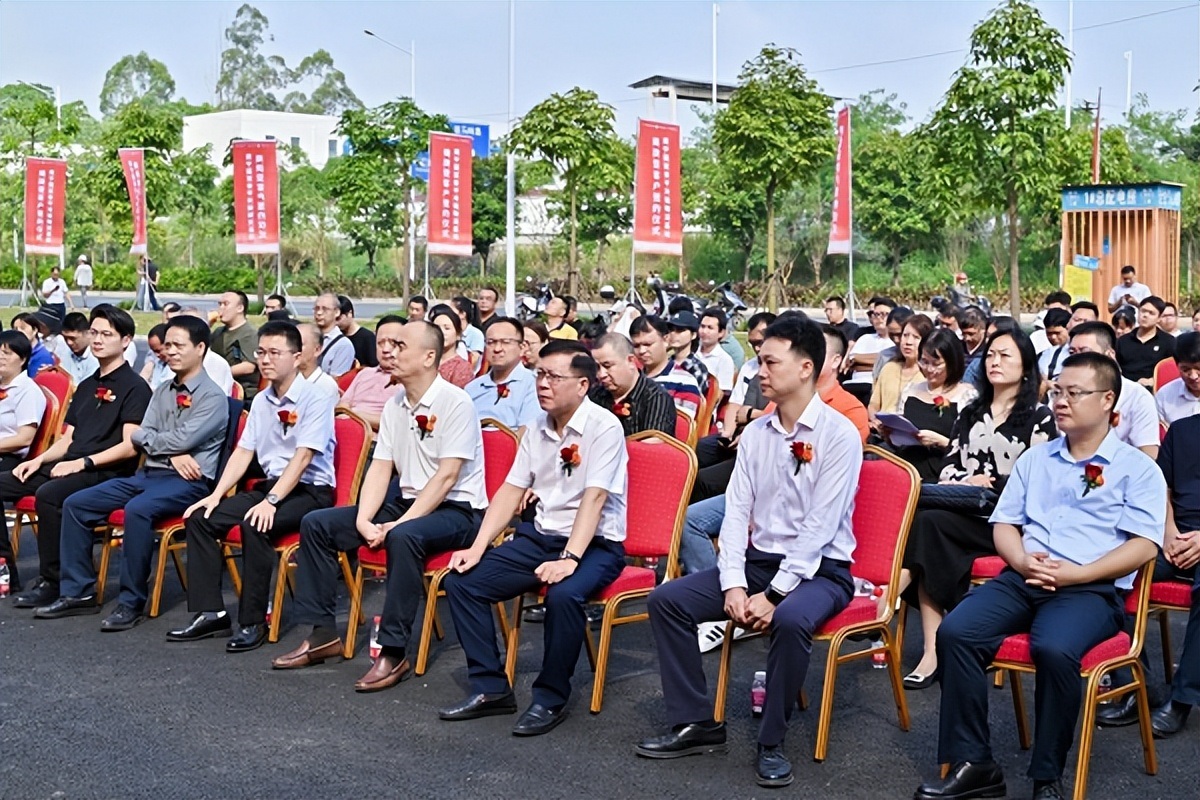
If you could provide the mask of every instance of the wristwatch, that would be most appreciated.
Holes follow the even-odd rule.
[[[92,472],[95,468],[95,464],[93,460],[90,456],[86,456],[83,458],[84,470],[86,472]]]
[[[777,607],[786,599],[787,595],[779,592],[773,586],[768,586],[764,593],[765,599],[773,605]]]
[[[280,501],[280,497],[274,493],[270,493],[265,498],[268,503],[273,506],[277,506]]]
[[[567,559],[572,560],[577,563],[581,563],[581,558],[568,550],[564,549],[560,554],[559,560],[565,560]]]

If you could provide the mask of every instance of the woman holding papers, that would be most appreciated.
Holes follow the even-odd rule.
[[[916,468],[923,482],[937,482],[950,444],[950,435],[961,410],[979,394],[974,387],[962,381],[965,365],[963,346],[955,334],[944,328],[927,333],[920,342],[918,366],[925,380],[908,387],[900,401],[904,417],[917,428],[918,445],[897,448],[897,453]]]

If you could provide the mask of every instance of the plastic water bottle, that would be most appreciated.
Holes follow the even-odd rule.
[[[887,652],[876,652],[872,654],[872,666],[876,669],[887,669]],[[884,588],[877,586],[872,588],[871,595],[872,599],[876,601],[884,595]],[[884,643],[882,639],[877,639],[872,642],[872,647],[883,647]]]
[[[0,597],[5,597],[9,596],[11,583],[10,572],[6,559],[0,557]]]
[[[269,627],[271,624],[273,609],[273,601],[269,601],[265,614],[264,621],[264,625]]]
[[[369,655],[372,660],[377,659],[381,653],[381,646],[378,640],[381,621],[381,617],[376,614],[373,619],[369,643]]]
[[[859,597],[870,597],[876,588],[871,582],[863,578],[854,577],[854,596]]]
[[[766,675],[765,671],[755,671],[754,678],[750,690],[751,708],[753,717],[758,718],[762,716],[766,697]]]

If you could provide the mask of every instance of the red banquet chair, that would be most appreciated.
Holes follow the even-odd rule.
[[[891,625],[898,598],[897,587],[907,540],[919,496],[920,477],[912,465],[875,446],[866,446],[855,501],[852,524],[856,542],[851,571],[854,576],[886,588],[887,612],[879,618],[876,597],[854,597],[845,609],[826,622],[813,638],[831,643],[826,663],[814,760],[823,761],[827,755],[833,709],[832,704],[838,668],[842,664],[882,652],[887,654],[887,667],[901,730],[908,731],[910,721],[900,670],[904,618],[899,619],[896,633],[892,632]],[[714,720],[724,721],[734,630],[732,620],[727,626],[722,652],[714,712]],[[841,654],[841,647],[848,638],[861,634],[877,634],[883,641],[883,645]]]
[[[493,418],[484,418],[481,422],[483,442],[485,490],[489,501],[503,484],[515,460],[519,443],[517,433]],[[437,611],[438,598],[445,595],[441,584],[449,571],[448,567],[453,550],[428,556],[423,567],[426,586],[426,597],[423,620],[414,671],[415,675],[423,675],[426,670],[433,634],[442,639],[444,634]],[[358,568],[346,582],[349,588],[351,601],[348,626],[343,656],[348,659],[354,655],[358,624],[362,621],[362,597],[365,572],[379,576],[387,572],[385,548],[372,549],[364,546],[358,550]],[[341,561],[344,571],[349,575],[349,559],[342,553]]]
[[[1165,678],[1168,685],[1173,679],[1174,667],[1168,613],[1173,611],[1186,613],[1190,612],[1193,583],[1172,579],[1163,581],[1156,581],[1151,584],[1148,611],[1149,616],[1157,618],[1160,626],[1161,643]]]
[[[1145,641],[1152,585],[1150,579],[1155,563],[1152,559],[1139,569],[1133,589],[1125,598],[1125,612],[1135,618],[1133,637],[1122,631],[1089,650],[1081,661],[1081,676],[1086,683],[1084,704],[1080,722],[1080,737],[1073,794],[1074,800],[1085,800],[1092,743],[1096,726],[1096,715],[1099,704],[1136,692],[1139,723],[1146,773],[1152,775],[1157,774],[1157,761],[1150,719],[1151,710],[1148,699],[1144,670],[1139,658]],[[1028,632],[1006,637],[992,662],[992,667],[1009,671],[1019,741],[1022,749],[1030,749],[1031,736],[1025,712],[1020,672],[1037,674],[1031,654]],[[1127,684],[1102,688],[1101,681],[1107,675],[1122,667],[1132,670],[1133,680]]]
[[[590,709],[593,714],[601,711],[613,629],[618,626],[648,620],[648,614],[644,608],[633,613],[621,614],[623,604],[646,599],[656,585],[656,571],[646,561],[666,559],[666,579],[677,578],[679,541],[698,466],[695,453],[685,443],[656,431],[645,431],[627,438],[628,465],[625,554],[639,563],[625,566],[615,581],[590,600],[603,605],[599,648],[593,642],[590,627],[586,629],[587,652],[595,673]],[[524,597],[518,597],[507,639],[506,668],[510,684],[514,682],[523,603]]]
[[[42,417],[30,446],[26,459],[30,459],[42,454],[57,439],[66,407],[61,405],[57,394],[42,384],[42,390],[47,402]],[[20,535],[25,521],[37,533],[37,515],[34,496],[30,495],[18,500],[12,513],[13,523],[12,527],[11,544],[14,560],[19,555],[20,543]]]
[[[1180,373],[1177,363],[1173,357],[1169,357],[1158,362],[1155,367],[1154,372],[1154,381],[1155,393],[1168,383],[1180,377]]]
[[[338,387],[340,393],[344,394],[357,375],[362,370],[362,366],[356,359],[350,370],[336,377],[335,381]]]
[[[694,418],[684,410],[676,408],[675,438],[685,443],[690,447],[694,449],[697,443],[697,433],[698,427]]]
[[[58,401],[61,416],[60,421],[60,428],[75,389],[74,383],[69,373],[59,366],[55,366],[41,371],[34,377],[34,382],[53,393]]]
[[[369,455],[372,441],[371,428],[364,419],[350,411],[340,410],[335,418],[335,437],[334,464],[335,486],[334,507],[352,506],[356,503],[364,469]],[[283,602],[286,589],[294,590],[293,565],[292,560],[299,548],[300,532],[295,531],[276,538],[274,542],[276,552],[279,557],[273,599],[273,612],[270,619],[268,640],[273,643],[278,641],[281,624]],[[223,541],[224,556],[232,575],[237,576],[233,550],[241,548],[240,526],[233,526]]]

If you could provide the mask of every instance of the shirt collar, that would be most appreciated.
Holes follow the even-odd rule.
[[[1088,461],[1098,458],[1106,464],[1112,464],[1121,448],[1122,442],[1117,433],[1115,428],[1110,428],[1096,452]],[[1052,449],[1051,453],[1069,464],[1079,463],[1072,457],[1068,448],[1068,438],[1064,435],[1048,443]]]
[[[785,430],[780,423],[777,409],[769,418],[767,424],[781,433],[787,438],[794,438],[802,428],[810,431],[816,429],[818,421],[825,407],[824,403],[819,394],[815,393],[797,420],[796,425],[792,431]]]
[[[589,418],[595,405],[586,397],[564,427],[564,431],[569,429],[583,436]],[[553,424],[549,414],[545,414],[542,427],[543,433],[549,438],[558,438],[553,429]]]
[[[206,373],[201,368],[191,380],[180,384],[173,379],[171,382],[171,388],[177,391],[184,388],[188,394],[194,394],[200,383],[201,379]]]
[[[411,410],[415,410],[420,407],[431,408],[443,390],[443,387],[449,385],[447,381],[438,375],[430,385],[419,401],[414,405],[410,404],[407,392],[404,393],[403,400],[404,405]]]
[[[25,382],[31,382],[32,380],[28,375],[26,371],[23,370],[18,373],[8,385],[3,388],[10,389],[18,386]]]
[[[528,369],[518,362],[516,366],[510,371],[509,376],[502,382],[506,384],[525,382],[527,378],[531,380],[532,374]],[[494,379],[491,370],[487,370],[480,378],[480,381],[483,386],[489,388],[494,388],[499,385]]]
[[[297,372],[289,388],[282,398],[276,395],[274,386],[269,385],[267,389],[264,393],[273,404],[279,406],[286,400],[296,404],[300,401],[308,388],[309,384],[301,373]]]

